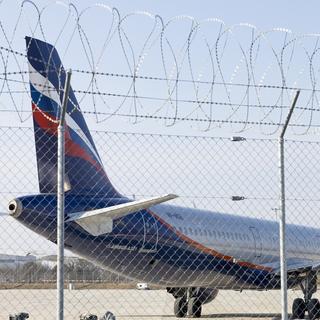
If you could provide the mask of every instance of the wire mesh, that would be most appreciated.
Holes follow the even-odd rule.
[[[142,12],[122,16],[117,9],[98,4],[78,11],[76,6],[57,3],[39,9],[32,1],[22,1],[16,20],[6,21],[4,13],[0,21],[0,54],[3,70],[0,81],[0,94],[6,111],[16,111],[8,117],[19,117],[20,126],[0,126],[0,211],[0,317],[21,310],[29,311],[33,318],[55,319],[56,287],[57,131],[65,73],[55,46],[67,61],[84,66],[75,70],[75,85],[68,98],[65,141],[65,247],[67,251],[65,262],[65,318],[72,320],[87,312],[101,315],[110,310],[119,318],[184,316],[233,317],[273,317],[280,312],[278,141],[272,139],[234,138],[182,135],[127,133],[101,130],[89,132],[82,114],[93,115],[96,124],[118,116],[132,119],[135,124],[144,119],[162,120],[169,128],[185,122],[197,123],[200,130],[223,129],[227,123],[232,131],[246,131],[258,124],[262,133],[275,136],[282,123],[295,89],[299,84],[303,93],[291,123],[294,133],[305,134],[318,125],[317,57],[319,50],[318,35],[296,36],[290,30],[278,29],[264,32],[247,23],[228,27],[219,19],[210,19],[200,22],[184,15],[165,22],[161,17]],[[319,142],[285,140],[287,223],[287,256],[289,302],[294,318],[302,319],[306,312],[312,320],[320,317],[320,304],[316,297],[320,250],[318,169]],[[45,23],[58,12],[66,14],[64,22],[49,44],[34,37],[46,40]],[[103,42],[91,34],[95,24],[104,26],[109,23]],[[21,51],[20,31],[28,31],[32,38],[27,38],[27,56]],[[181,27],[181,43],[171,39],[173,31]],[[3,13],[12,6],[3,0],[0,4]],[[23,20],[35,14],[34,25]],[[145,31],[132,33],[132,24]],[[145,199],[154,203],[146,206]],[[86,111],[81,113],[79,103]],[[33,119],[34,127],[28,125]]]
[[[280,260],[275,259],[273,251],[278,253],[278,172],[277,140],[265,139],[249,139],[242,141],[233,141],[227,138],[218,138],[166,135],[156,135],[95,131],[92,135],[110,181],[123,196],[137,200],[174,192],[179,196],[172,205],[232,214],[226,223],[219,214],[212,220],[205,211],[189,215],[185,208],[162,213],[164,205],[155,206],[152,211],[156,215],[144,216],[143,224],[134,214],[114,221],[112,230],[97,238],[102,242],[96,248],[92,247],[96,238],[80,225],[74,224],[72,228],[78,232],[74,240],[70,234],[70,226],[66,230],[66,288],[65,319],[73,319],[86,312],[102,314],[108,309],[118,317],[133,318],[137,316],[167,316],[173,314],[174,297],[166,291],[166,287],[192,287],[211,288],[201,296],[217,297],[211,302],[203,305],[203,314],[208,316],[222,314],[225,318],[235,314],[252,315],[258,317],[280,313],[280,300],[279,291],[264,291],[278,287],[279,276],[271,276],[262,270],[252,272],[257,266],[277,269]],[[51,241],[37,235],[11,217],[1,217],[1,251],[9,256],[2,256],[1,277],[2,313],[3,317],[19,308],[27,311],[35,317],[55,318],[55,244],[54,219],[48,224],[42,224],[48,217],[39,216],[41,212],[49,216],[56,204],[54,197],[45,196],[37,203],[33,211],[27,212],[29,228],[48,237]],[[318,228],[318,194],[317,183],[319,143],[304,141],[286,141],[286,163],[288,223],[306,226],[288,237],[288,265],[291,266],[290,253],[298,250],[301,261],[314,261],[318,257],[320,238],[309,239],[308,228]],[[6,212],[8,202],[14,198],[39,193],[38,178],[33,128],[1,127],[1,211]],[[82,197],[81,207],[90,210],[112,204],[111,198],[104,201],[98,193]],[[151,290],[136,290],[136,283],[146,282]],[[299,290],[289,293],[289,304],[294,298],[303,296]],[[244,230],[240,217],[249,217]],[[46,161],[55,155],[48,153],[43,156],[42,161]],[[211,249],[211,258],[204,254],[204,247]],[[160,222],[154,218],[161,213],[163,218]],[[265,225],[265,219],[273,222],[272,226]],[[256,286],[264,292],[251,291]],[[82,244],[77,249],[73,248],[74,243]],[[188,220],[179,225],[179,218]],[[229,255],[233,259],[222,263]],[[66,205],[66,212],[70,212],[70,206]],[[79,211],[76,205],[72,212]]]

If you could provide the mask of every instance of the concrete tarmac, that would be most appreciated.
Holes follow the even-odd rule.
[[[107,311],[114,313],[117,319],[152,319],[152,320],[169,318],[173,319],[173,297],[164,290],[111,289],[99,290],[89,289],[91,290],[65,290],[65,319],[70,320],[79,319],[80,314],[89,312],[101,316]],[[233,291],[220,291],[216,299],[212,302],[203,306],[202,318],[246,319],[259,318],[272,318],[281,312],[280,296],[280,291],[274,291],[265,292],[249,291],[237,292]],[[0,290],[0,319],[8,319],[8,314],[24,311],[29,312],[31,320],[35,319],[56,320],[56,290],[14,289],[9,290]],[[300,291],[290,291],[289,296],[290,307],[294,298],[303,296]]]

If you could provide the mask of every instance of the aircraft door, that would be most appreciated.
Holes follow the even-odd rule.
[[[156,218],[153,215],[149,214],[145,214],[147,215],[143,215],[144,225],[144,238],[143,249],[153,251],[155,252],[157,250],[158,238],[158,226]]]
[[[250,230],[253,236],[254,241],[255,253],[255,258],[260,258],[262,253],[262,241],[259,230],[257,228],[253,227],[249,227]]]

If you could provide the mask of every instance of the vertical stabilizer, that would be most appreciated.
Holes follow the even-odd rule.
[[[57,176],[57,125],[59,118],[63,97],[63,93],[66,77],[66,73],[59,57],[57,50],[52,45],[37,39],[26,37],[27,54],[29,69],[35,139],[40,193],[49,193],[56,192]],[[65,189],[73,193],[99,195],[112,198],[120,196],[109,180],[104,169],[103,165],[88,128],[81,112],[79,105],[71,87],[70,89],[66,117],[65,152],[65,172],[66,176]]]

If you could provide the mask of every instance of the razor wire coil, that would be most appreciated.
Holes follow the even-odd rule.
[[[120,11],[97,3],[80,11],[74,4],[64,5],[56,3],[54,9],[66,14],[65,20],[61,20],[61,30],[57,24],[57,41],[64,36],[62,29],[68,27],[72,33],[65,43],[64,53],[71,52],[71,43],[76,41],[83,52],[88,68],[73,68],[73,72],[88,79],[82,80],[86,87],[85,91],[75,86],[75,91],[81,96],[80,101],[87,98],[90,100],[98,122],[105,121],[116,114],[129,114],[135,124],[138,119],[163,119],[166,126],[192,118],[199,119],[198,123],[209,123],[200,130],[208,131],[218,127],[210,125],[215,123],[230,124],[233,131],[238,132],[246,131],[252,125],[258,125],[264,134],[275,133],[282,122],[293,91],[298,88],[305,93],[294,120],[297,127],[306,128],[298,134],[306,134],[309,128],[318,125],[318,73],[317,62],[319,47],[318,34],[296,35],[291,31],[283,28],[277,28],[267,31],[261,31],[256,27],[249,24],[226,26],[224,22],[218,19],[207,19],[202,21],[186,16],[180,16],[165,21],[161,17],[145,12],[137,12],[121,16]],[[35,28],[29,27],[31,34],[47,40],[44,24],[45,16],[49,14],[49,6],[40,7],[34,2],[22,0],[11,34],[6,28],[5,23],[0,23],[3,41],[0,47],[0,53],[4,71],[1,75],[0,94],[27,94],[27,87],[21,91],[9,84],[21,80],[22,87],[27,84],[27,71],[20,68],[27,55],[17,48],[17,37],[26,17],[30,14],[35,14]],[[96,57],[92,46],[86,18],[95,10],[109,18],[103,22],[106,26],[102,48]],[[115,72],[101,69],[107,56],[111,59],[115,54],[124,61],[123,72]],[[100,90],[113,79],[124,80],[120,92]],[[137,27],[143,27],[145,32],[133,41],[129,24],[137,21]],[[25,112],[18,104],[15,97],[11,96],[11,101],[21,120]],[[175,41],[173,27],[181,27],[184,34],[180,42]],[[117,50],[111,54],[111,43],[117,42]],[[144,94],[150,86],[155,86],[150,95]],[[19,66],[19,71],[12,71],[12,65]],[[147,75],[145,70],[151,70],[154,75]],[[218,110],[216,106],[224,106],[223,112]],[[155,94],[161,88],[162,97]],[[154,106],[150,106],[150,101],[157,102]],[[245,39],[241,32],[250,36]],[[275,129],[265,130],[270,125]],[[149,23],[150,30],[143,23]],[[5,9],[6,2],[0,4]],[[151,67],[150,62],[157,67]]]

